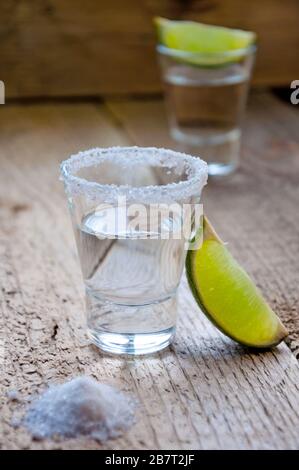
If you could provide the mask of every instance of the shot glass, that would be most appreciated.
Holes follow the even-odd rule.
[[[249,85],[256,49],[254,45],[242,50],[235,50],[219,53],[200,53],[186,52],[168,48],[162,45],[158,45],[157,50],[161,67],[164,86],[167,113],[171,136],[176,143],[176,149],[196,155],[202,155],[209,165],[209,175],[214,176],[228,175],[236,169],[239,163],[241,131],[241,125],[246,105]]]
[[[187,249],[197,230],[201,191],[207,180],[207,165],[199,158],[164,149],[129,147],[113,147],[102,149],[98,148],[85,151],[72,156],[61,164],[61,170],[69,205],[86,292],[86,308],[88,333],[93,343],[103,350],[111,353],[138,354],[152,353],[168,346],[175,332],[177,311],[176,303],[177,289],[181,278]]]

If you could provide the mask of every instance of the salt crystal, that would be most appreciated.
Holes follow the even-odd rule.
[[[7,393],[7,397],[9,400],[10,401],[14,401],[19,402],[23,400],[21,398],[18,391],[16,390],[9,390]]]
[[[113,387],[105,384],[100,383],[90,377],[82,376],[60,385],[52,386],[31,404],[22,422],[36,439],[58,436],[68,438],[86,436],[101,441],[121,435],[133,423],[135,405],[132,399]]]

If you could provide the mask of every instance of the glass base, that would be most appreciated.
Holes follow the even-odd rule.
[[[237,168],[237,164],[233,163],[221,164],[223,163],[208,163],[208,172],[209,176],[214,177],[219,177],[231,175],[236,169]]]
[[[240,143],[240,138],[241,134],[239,129],[224,133],[217,134],[216,132],[207,137],[203,136],[199,131],[197,135],[191,135],[184,132],[177,128],[173,128],[171,131],[171,137],[175,140],[177,148],[181,151],[195,155],[197,155],[204,159],[208,164],[208,174],[212,177],[223,177],[232,174],[237,168],[239,163]]]
[[[171,297],[155,303],[143,305],[121,305],[96,297],[94,292],[87,291],[86,301],[87,309],[87,326],[89,336],[94,344],[104,351],[116,354],[126,354],[135,355],[152,353],[161,350],[169,345],[175,332],[176,319],[177,313],[176,296]]]
[[[103,351],[114,354],[140,355],[153,353],[161,350],[165,348],[170,344],[175,332],[175,326],[166,330],[155,333],[139,334],[121,334],[101,332],[88,329],[88,334],[92,342]]]

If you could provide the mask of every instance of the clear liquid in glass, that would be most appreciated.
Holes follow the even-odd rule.
[[[209,163],[209,174],[214,175],[229,174],[238,164],[241,130],[241,121],[246,102],[249,76],[249,72],[239,64],[232,64],[228,66],[206,69],[182,64],[169,67],[164,76],[166,101],[172,137],[177,141],[181,150],[202,156]]]
[[[163,349],[174,333],[176,320],[176,291],[180,281],[186,254],[184,245],[185,241],[181,236],[177,239],[173,237],[182,225],[176,216],[161,217],[150,233],[147,218],[141,221],[137,227],[131,229],[125,207],[110,207],[88,213],[75,231],[86,291],[89,335],[103,349],[109,352],[109,343],[114,353],[116,343],[121,350],[120,340],[123,344],[123,349],[128,353],[149,352],[157,349],[157,342]],[[118,217],[125,221],[124,227],[120,228],[116,222]]]

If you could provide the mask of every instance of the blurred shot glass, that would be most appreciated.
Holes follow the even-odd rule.
[[[239,162],[241,131],[241,124],[245,109],[256,46],[251,44],[248,48],[234,50],[218,53],[201,53],[187,52],[158,45],[157,50],[161,67],[164,86],[167,114],[171,136],[175,141],[179,150],[201,156],[207,161],[209,169],[209,175],[217,177],[230,174],[237,168]]]

